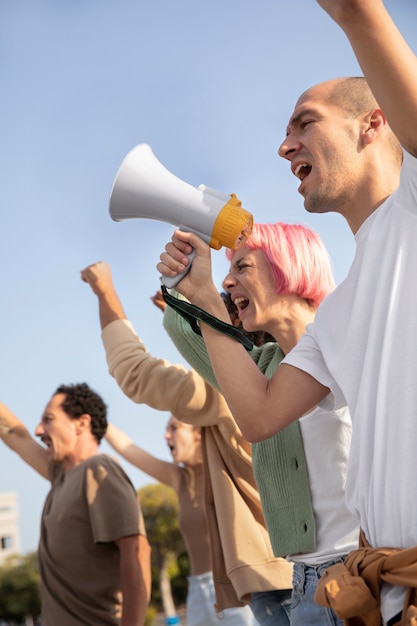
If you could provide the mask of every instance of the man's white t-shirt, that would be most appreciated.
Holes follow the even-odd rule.
[[[346,487],[347,504],[352,513],[359,516],[362,529],[372,547],[393,547],[406,548],[417,545],[417,500],[415,496],[417,468],[417,160],[405,152],[399,188],[365,221],[357,233],[355,258],[345,281],[321,303],[315,319],[297,345],[283,361],[309,373],[332,390],[336,409],[347,403],[352,417],[353,431]],[[401,610],[402,604],[398,598],[400,587],[383,594],[383,617],[387,620]]]
[[[308,472],[310,491],[316,527],[316,548],[313,552],[289,556],[288,560],[315,566],[331,561],[345,555],[358,546],[359,528],[357,518],[348,511],[345,500],[345,486],[352,428],[349,410],[345,407],[335,411],[326,411],[318,407],[299,420]]]

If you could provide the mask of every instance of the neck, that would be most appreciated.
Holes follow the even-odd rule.
[[[67,471],[82,463],[98,453],[98,444],[96,440],[92,441],[89,441],[79,445],[73,452],[72,454],[67,457],[63,460],[63,466],[65,471]]]
[[[184,466],[192,470],[193,469],[195,469],[202,465],[202,457],[203,456],[199,455],[183,464],[185,465]]]
[[[378,167],[378,161],[373,168],[367,168],[368,175],[364,180],[362,185],[358,185],[355,198],[347,198],[343,210],[339,211],[346,220],[353,234],[355,235],[367,218],[398,188],[400,181],[401,168],[400,164],[393,159],[384,158],[381,171]]]
[[[353,235],[355,235],[367,219],[391,194],[388,194],[380,200],[380,201],[370,208],[369,207],[362,212],[359,211],[355,214],[348,210],[346,213],[341,213],[346,220],[350,229],[351,229]]]

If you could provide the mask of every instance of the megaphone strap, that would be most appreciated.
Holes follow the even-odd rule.
[[[182,300],[170,295],[165,285],[161,284],[161,288],[164,300],[168,305],[179,313],[182,317],[188,321],[193,331],[197,334],[202,335],[199,325],[199,321],[206,323],[216,330],[225,334],[241,343],[248,351],[253,349],[253,342],[239,329],[230,324],[228,324],[211,315],[202,309],[186,301]]]

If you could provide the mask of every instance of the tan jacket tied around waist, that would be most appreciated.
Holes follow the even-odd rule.
[[[372,548],[367,541],[362,531],[361,533],[360,547],[350,553],[343,564],[339,563],[329,568],[319,582],[315,596],[315,601],[322,606],[331,607],[342,620],[343,618],[346,626],[380,626],[382,622],[380,611],[380,587],[382,582],[407,588],[401,622],[401,626],[417,626],[417,546],[407,549],[383,548]]]

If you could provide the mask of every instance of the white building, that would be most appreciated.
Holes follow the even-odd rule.
[[[18,554],[20,551],[19,530],[18,499],[17,493],[8,493],[0,493],[0,566],[6,558],[12,554]]]

